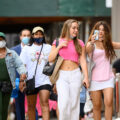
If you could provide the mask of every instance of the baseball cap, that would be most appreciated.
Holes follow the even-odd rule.
[[[0,37],[6,38],[4,37],[6,37],[4,33],[2,32],[0,32]]]
[[[32,34],[36,33],[38,31],[42,31],[44,34],[44,29],[42,27],[38,26],[36,27],[34,27],[32,31]]]

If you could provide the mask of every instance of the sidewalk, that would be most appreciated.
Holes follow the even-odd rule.
[[[120,118],[115,119],[115,117],[113,117],[112,120],[120,120]],[[57,120],[57,118],[52,118],[49,120]],[[89,119],[91,118],[87,119],[84,120],[95,120],[93,118]],[[104,116],[102,119],[103,120],[105,120]],[[41,120],[43,119],[38,119]]]

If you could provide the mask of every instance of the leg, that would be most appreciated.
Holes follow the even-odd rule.
[[[8,108],[10,99],[11,93],[9,94],[3,94],[5,95],[2,94],[3,97],[2,104],[3,107],[2,108],[3,112],[2,110],[2,115],[3,115],[1,120],[7,120],[8,112]]]
[[[80,112],[80,89],[81,85],[80,76],[80,72],[77,71],[77,72],[72,75],[71,77],[72,79],[70,81],[70,117],[71,115],[70,120],[79,120]]]
[[[36,120],[38,120],[38,112],[36,108],[35,110],[36,116]]]
[[[57,120],[59,120],[59,113],[58,106],[57,104],[56,112]]]
[[[102,97],[102,91],[92,91],[91,94],[93,106],[93,108],[94,120],[101,120],[101,101],[102,103],[101,99],[102,101],[101,95]]]
[[[69,84],[68,83],[64,81],[64,76],[66,75],[60,75],[58,80],[57,81],[56,85],[57,89],[58,97],[58,106],[59,116],[59,120],[70,120],[70,108],[69,105],[70,107],[69,98],[70,100],[69,91]]]
[[[107,88],[103,90],[104,97],[105,111],[105,119],[108,120],[112,120],[113,104],[113,88]]]
[[[40,90],[39,92],[40,102],[42,113],[42,119],[45,120],[49,120],[50,119],[49,112],[49,100],[50,92],[47,90]]]
[[[2,92],[0,90],[0,120],[2,120],[2,112],[3,106],[2,102],[3,100],[2,96]]]
[[[24,107],[25,95],[19,91],[18,92],[18,96],[19,97],[15,98],[16,112],[17,120],[25,120],[25,108]]]
[[[29,120],[35,120],[35,116],[36,116],[35,110],[36,102],[37,94],[33,94],[35,95],[29,95],[27,96],[28,110],[28,114]]]
[[[80,103],[80,120],[83,118],[84,118],[84,107],[85,103]]]

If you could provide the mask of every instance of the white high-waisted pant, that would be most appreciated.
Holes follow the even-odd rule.
[[[66,71],[60,70],[59,77],[56,83],[57,90],[58,96],[58,102],[59,116],[59,120],[79,120],[80,103],[80,89],[82,85],[81,77],[81,73],[79,68],[77,69],[76,69],[72,71]]]

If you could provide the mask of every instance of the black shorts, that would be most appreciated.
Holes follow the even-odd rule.
[[[35,89],[31,94],[27,94],[27,91],[26,93],[27,97],[29,95],[33,95],[37,94],[40,90],[46,90],[51,91],[51,87],[52,89],[51,85],[47,84],[43,85],[39,87],[35,88]]]
[[[36,88],[38,92],[41,90],[46,90],[51,91],[51,87],[52,89],[51,85],[47,84],[45,85],[43,85],[37,88]]]

